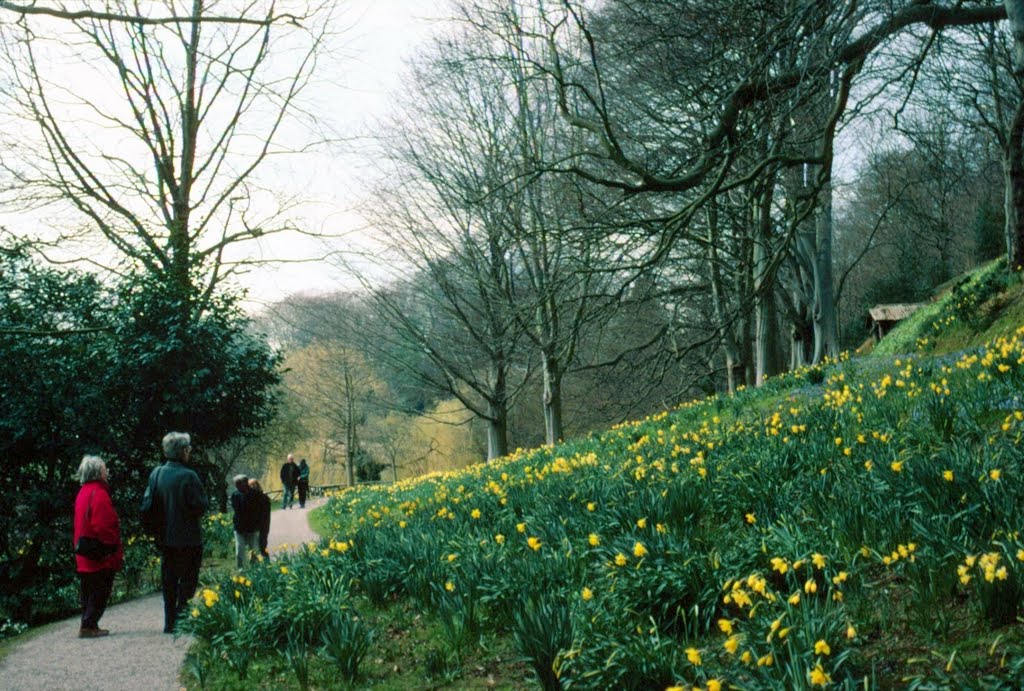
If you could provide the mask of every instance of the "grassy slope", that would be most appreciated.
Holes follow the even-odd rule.
[[[780,377],[759,390],[705,401],[557,447],[523,452],[498,462],[387,489],[347,492],[316,517],[319,529],[333,538],[322,552],[298,556],[290,574],[267,571],[266,598],[311,583],[292,580],[298,572],[328,572],[350,584],[351,599],[379,633],[359,685],[393,689],[426,678],[434,687],[521,686],[525,669],[510,660],[514,644],[541,677],[552,669],[581,688],[653,688],[724,681],[742,686],[789,688],[830,679],[870,687],[1017,686],[1024,678],[1024,632],[1013,616],[1024,595],[1024,570],[1016,566],[1024,523],[1015,516],[1024,495],[1019,394],[1024,380],[1024,330],[1007,346],[990,348],[972,361],[948,355],[1012,333],[1024,322],[1024,301],[1019,280],[1000,293],[984,280],[1001,270],[990,265],[972,274],[966,291],[944,295],[898,328],[868,357]],[[276,688],[290,684],[290,668],[268,650],[261,667]],[[201,613],[195,624],[201,639],[224,629]],[[233,605],[244,615],[247,611],[244,596]]]

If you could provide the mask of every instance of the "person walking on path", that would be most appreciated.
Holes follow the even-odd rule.
[[[203,550],[200,518],[209,508],[208,498],[196,472],[187,466],[191,456],[191,442],[189,433],[170,432],[162,439],[162,447],[167,462],[152,471],[143,501],[143,512],[149,503],[157,503],[159,510],[161,527],[156,539],[162,555],[161,566],[161,584],[164,603],[164,633],[173,633],[178,618],[186,609],[197,588]]]
[[[155,604],[159,596],[148,596],[109,607],[103,620],[115,633],[95,640],[81,640],[73,637],[81,625],[78,617],[35,629],[32,635],[11,639],[9,651],[0,660],[0,688],[22,691],[49,691],[71,689],[78,691],[178,691],[182,686],[178,681],[184,660],[192,639],[188,635],[172,639],[159,633],[153,626]],[[319,538],[308,524],[308,512],[288,512],[275,517],[269,543],[271,548],[297,547]],[[310,500],[313,509],[325,500],[318,498]]]
[[[236,567],[241,570],[248,561],[254,561],[259,553],[259,517],[255,494],[250,490],[248,477],[242,473],[233,478],[235,490],[232,494],[230,500],[233,512],[233,523],[235,535],[236,551]]]
[[[270,498],[264,493],[260,484],[254,477],[248,481],[250,489],[256,509],[256,514],[258,518],[259,532],[259,543],[260,555],[265,559],[269,559],[268,545],[272,511]]]
[[[98,624],[105,611],[111,593],[116,572],[122,568],[124,562],[119,519],[111,500],[108,484],[108,470],[101,457],[93,455],[85,455],[77,471],[81,486],[75,502],[74,515],[73,543],[76,547],[76,570],[79,575],[82,612],[78,638],[95,638],[109,635],[109,630],[99,628]],[[79,545],[83,538],[97,540],[96,552],[90,555],[82,554],[83,549]]]
[[[298,477],[297,481],[298,497],[300,508],[304,508],[308,494],[310,470],[306,459],[302,458],[298,466]]]
[[[293,506],[295,490],[298,479],[299,467],[295,464],[293,454],[288,454],[287,458],[280,471],[280,477],[283,489],[283,499],[282,508],[287,509]]]

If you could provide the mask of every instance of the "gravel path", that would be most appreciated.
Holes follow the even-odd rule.
[[[176,638],[162,633],[163,609],[161,595],[155,594],[110,607],[106,611],[99,625],[111,631],[110,636],[96,639],[78,639],[79,617],[48,625],[32,632],[0,661],[0,689],[15,691],[46,690],[55,691],[176,691],[181,688],[178,678],[185,654],[191,642],[189,637]],[[308,525],[306,512],[322,503],[323,499],[309,501],[306,508],[273,511],[269,544],[272,557],[275,549],[289,549],[318,538]]]

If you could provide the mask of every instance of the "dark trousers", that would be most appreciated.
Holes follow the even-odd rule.
[[[115,574],[114,570],[102,570],[97,572],[79,573],[80,583],[80,603],[82,610],[81,629],[96,629],[106,607],[112,591]]]
[[[162,550],[161,579],[164,608],[164,632],[172,632],[178,618],[187,608],[197,589],[202,555],[202,545],[198,546],[176,547],[164,546]]]
[[[297,485],[298,493],[298,499],[301,508],[305,505],[309,487],[309,483],[308,480],[299,480]]]

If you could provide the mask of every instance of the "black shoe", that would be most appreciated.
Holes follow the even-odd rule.
[[[109,630],[97,628],[81,628],[78,635],[79,638],[92,638],[103,637],[109,635]]]

